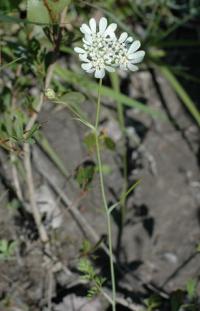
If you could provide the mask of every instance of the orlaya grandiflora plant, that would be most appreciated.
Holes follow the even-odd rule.
[[[79,59],[83,62],[81,66],[87,73],[94,73],[95,78],[102,79],[105,75],[106,70],[109,72],[114,72],[117,68],[124,70],[137,71],[139,67],[135,66],[143,60],[145,53],[143,50],[138,51],[141,45],[139,40],[134,41],[132,37],[128,36],[127,32],[123,32],[118,38],[116,35],[117,24],[113,23],[109,24],[106,18],[102,16],[98,25],[94,18],[89,19],[89,25],[83,24],[80,29],[84,36],[82,40],[83,44],[82,48],[80,47],[75,47],[75,52],[79,54]]]
[[[93,132],[95,139],[98,169],[100,180],[101,191],[103,204],[107,218],[107,227],[109,251],[112,288],[112,298],[108,297],[109,302],[112,304],[112,311],[116,311],[116,291],[115,280],[114,263],[112,249],[111,212],[120,203],[116,203],[111,207],[108,206],[105,192],[102,164],[100,151],[99,138],[100,133],[99,128],[101,93],[102,79],[104,78],[106,71],[111,72],[115,72],[117,69],[134,71],[138,70],[137,64],[143,60],[145,53],[143,50],[137,51],[140,47],[140,41],[136,40],[135,41],[124,31],[118,38],[116,34],[117,24],[113,23],[109,24],[106,18],[102,17],[98,24],[93,17],[89,21],[89,25],[84,23],[80,28],[80,30],[83,34],[83,46],[74,48],[75,52],[79,54],[79,57],[82,62],[81,67],[88,73],[94,74],[95,78],[99,79],[99,84],[97,105],[95,126],[82,120],[83,123],[93,130]]]

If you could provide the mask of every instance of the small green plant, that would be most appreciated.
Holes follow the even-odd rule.
[[[82,279],[83,279],[90,282],[92,284],[93,284],[89,290],[88,291],[87,296],[88,298],[92,298],[97,295],[102,291],[102,287],[106,280],[106,279],[98,275],[97,274],[92,264],[89,259],[85,258],[81,258],[78,266],[78,270],[84,275],[82,275]]]
[[[17,242],[13,241],[10,242],[4,239],[3,239],[1,240],[0,241],[0,260],[8,260],[12,258],[16,247],[16,243]]]
[[[153,295],[148,298],[144,300],[145,305],[147,309],[147,311],[151,311],[156,310],[159,306],[160,308],[161,303],[161,299],[160,296],[156,295]]]
[[[188,280],[188,281],[186,285],[186,288],[189,301],[193,301],[196,298],[197,294],[197,281],[195,279],[192,279]]]

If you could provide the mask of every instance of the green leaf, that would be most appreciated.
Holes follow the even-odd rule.
[[[155,295],[150,296],[149,298],[144,300],[145,305],[147,306],[147,310],[150,311],[152,311],[158,308],[161,304],[161,300],[160,296],[159,296],[155,294]]]
[[[141,179],[138,180],[131,186],[129,188],[125,193],[123,193],[120,199],[120,202],[123,202],[124,199],[127,198],[128,195],[141,183]]]
[[[49,13],[42,0],[27,0],[27,17],[30,22],[38,23],[42,23],[47,24],[51,22],[51,20],[49,14]]]
[[[86,275],[91,281],[95,276],[95,272],[93,267],[90,261],[86,258],[81,258],[78,265],[78,270]]]
[[[191,279],[187,282],[186,287],[187,291],[189,300],[191,301],[196,297],[197,293],[197,281],[193,279]]]
[[[89,240],[84,240],[83,242],[80,250],[82,254],[87,254],[91,251],[92,247],[92,246]]]
[[[186,91],[179,82],[173,74],[168,67],[164,66],[159,66],[159,69],[162,74],[169,82],[172,87],[176,93],[180,98],[190,113],[196,121],[199,126],[200,126],[200,113],[197,108],[195,104],[190,97]]]
[[[95,172],[95,164],[91,161],[85,161],[83,164],[79,165],[77,169],[76,168],[75,178],[79,185],[81,189],[86,190],[88,190],[88,188],[90,185],[93,179]]]
[[[95,133],[92,132],[88,134],[84,137],[84,140],[83,140],[88,150],[88,151],[92,153],[95,150],[96,146],[96,137]]]
[[[94,82],[86,76],[79,73],[74,73],[74,72],[67,69],[62,68],[58,65],[56,65],[55,69],[55,73],[59,76],[65,81],[72,85],[73,85],[84,88],[87,95],[88,91],[90,94],[94,94],[94,96],[97,96],[98,90],[98,83]],[[163,119],[163,120],[167,120],[167,118],[165,114],[157,110],[155,110],[143,104],[136,100],[129,98],[129,97],[118,92],[113,91],[112,89],[108,87],[102,86],[101,91],[102,95],[110,98],[116,100],[120,100],[121,103],[125,105],[130,107],[135,108],[148,114],[152,116],[153,117]]]
[[[108,136],[103,135],[103,142],[106,148],[112,151],[114,151],[116,147],[116,145],[112,138]]]
[[[27,0],[27,10],[28,20],[32,22],[39,23],[58,23],[59,21],[59,15],[66,6],[69,5],[70,1],[68,0]]]
[[[64,8],[70,4],[71,0],[47,0],[49,7],[52,11],[58,14],[62,12]]]

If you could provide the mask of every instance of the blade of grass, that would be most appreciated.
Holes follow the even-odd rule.
[[[58,155],[54,150],[53,148],[47,139],[44,135],[45,134],[40,133],[39,137],[36,137],[36,140],[39,146],[44,150],[51,160],[57,167],[62,174],[67,178],[69,178],[70,175],[66,168],[64,164]]]
[[[23,59],[25,57],[23,56],[18,58],[17,58],[10,62],[0,66],[0,70],[2,70],[6,68],[19,61]]]
[[[102,86],[102,91],[101,91],[103,96],[108,97],[116,101],[119,100],[122,104],[130,107],[135,108],[148,114],[155,118],[158,118],[163,120],[167,120],[167,118],[165,114],[157,110],[155,110],[143,104],[136,100],[129,98],[129,97],[118,92],[113,91],[110,87]],[[85,88],[86,94],[89,92],[96,94],[98,90],[98,84],[85,76],[79,73],[74,73],[74,72],[67,69],[63,69],[58,65],[56,65],[55,69],[55,73],[65,81],[70,84]]]
[[[199,126],[200,126],[200,113],[196,107],[194,102],[192,100],[188,94],[176,78],[173,74],[168,67],[164,66],[160,66],[159,69],[162,74],[169,82],[172,87],[176,93],[180,98],[190,113],[196,121]]]

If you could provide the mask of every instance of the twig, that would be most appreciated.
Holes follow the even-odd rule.
[[[14,154],[13,154],[11,150],[10,154],[11,166],[13,181],[14,186],[17,196],[21,202],[22,200],[23,202],[23,197],[21,188],[18,175],[18,172],[15,165],[16,158]]]
[[[34,219],[39,232],[40,237],[42,242],[46,243],[48,240],[48,236],[45,228],[41,220],[40,212],[38,210],[37,205],[35,199],[35,191],[33,181],[32,170],[30,158],[30,147],[28,143],[25,143],[24,146],[24,164],[26,172],[26,177],[29,194],[30,203]]]
[[[134,302],[130,302],[126,299],[122,297],[117,296],[116,298],[116,302],[121,305],[128,308],[133,311],[140,311],[144,310],[141,305],[133,303]]]

